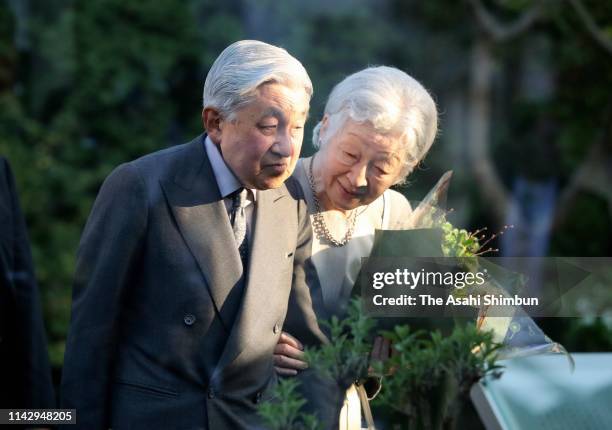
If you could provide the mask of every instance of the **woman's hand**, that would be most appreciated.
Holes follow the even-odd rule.
[[[308,368],[308,365],[304,359],[303,345],[295,338],[289,334],[283,331],[274,350],[274,367],[277,373],[282,376],[293,376],[297,375],[298,371]]]

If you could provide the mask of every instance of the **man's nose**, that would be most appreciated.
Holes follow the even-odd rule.
[[[348,174],[349,179],[351,184],[355,189],[359,189],[368,186],[367,177],[367,164],[363,163],[356,163],[351,169]]]
[[[271,150],[278,156],[283,158],[287,158],[293,156],[294,146],[292,137],[288,131],[286,131],[277,133],[277,138]]]

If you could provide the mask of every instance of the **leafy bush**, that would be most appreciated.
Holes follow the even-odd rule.
[[[312,367],[328,378],[334,379],[342,387],[346,389],[355,381],[368,377],[369,359],[372,348],[372,332],[376,322],[366,315],[363,309],[361,300],[353,299],[349,305],[346,318],[340,319],[336,316],[332,317],[330,321],[322,321],[321,323],[329,328],[329,342],[316,348],[307,348],[305,352],[306,359]]]
[[[386,363],[378,365],[379,371],[392,376],[386,378],[382,390],[376,400],[380,404],[403,414],[409,423],[409,428],[428,429],[452,428],[473,384],[486,375],[491,374],[499,377],[501,366],[496,363],[497,357],[496,353],[502,345],[494,343],[491,333],[479,331],[474,324],[456,325],[450,336],[444,338],[439,331],[434,331],[427,337],[423,331],[412,332],[409,326],[401,325],[383,334],[393,343],[395,353]]]
[[[272,400],[262,402],[258,407],[258,413],[263,419],[267,427],[271,430],[317,430],[321,427],[315,415],[302,413],[301,408],[306,402],[298,392],[299,380],[291,378],[280,379],[274,390]]]

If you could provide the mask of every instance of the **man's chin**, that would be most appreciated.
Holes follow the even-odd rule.
[[[290,175],[288,173],[284,173],[284,174],[276,176],[269,176],[265,178],[261,178],[257,182],[257,189],[264,190],[269,189],[273,189],[281,187]]]

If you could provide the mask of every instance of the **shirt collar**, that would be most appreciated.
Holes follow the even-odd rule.
[[[220,191],[222,198],[226,198],[236,190],[242,187],[242,185],[226,164],[218,148],[211,140],[209,136],[206,136],[204,143],[205,149],[212,167],[214,175]],[[256,199],[256,190],[251,189],[254,202]]]

